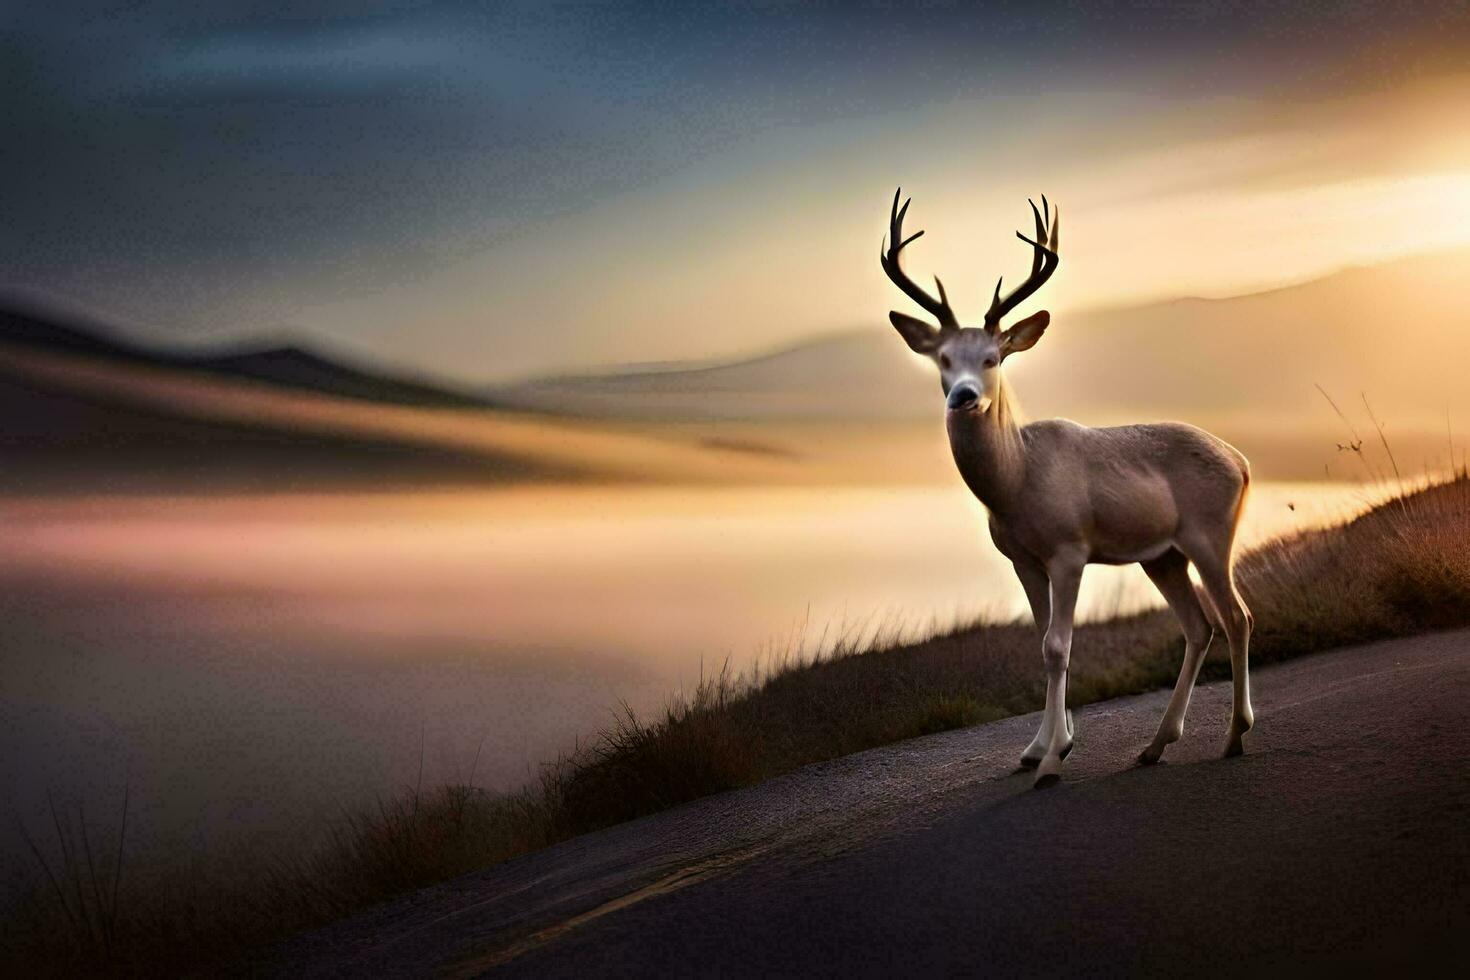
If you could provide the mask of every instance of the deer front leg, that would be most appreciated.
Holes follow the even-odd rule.
[[[1044,758],[1050,734],[1049,715],[1045,710],[1036,735],[1023,753],[1020,764],[1021,769],[1036,769]],[[1073,712],[1068,708],[1065,712],[1065,724],[1067,735],[1067,741],[1060,754],[1063,760],[1071,753],[1075,736]]]
[[[1039,636],[1043,636],[1049,624],[1050,613],[1049,583],[1044,565],[1029,559],[1012,559],[1016,574],[1024,589]],[[1020,765],[1022,769],[1036,769],[1045,754],[1049,731],[1050,712],[1044,711],[1038,732],[1021,756]],[[1068,717],[1068,728],[1072,727]]]
[[[1085,558],[1069,556],[1048,564],[1050,607],[1049,623],[1042,644],[1047,680],[1046,702],[1044,722],[1045,746],[1037,771],[1035,787],[1042,788],[1059,782],[1062,759],[1070,751],[1072,740],[1070,719],[1066,710],[1066,686],[1075,609]]]

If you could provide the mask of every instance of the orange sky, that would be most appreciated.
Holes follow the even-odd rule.
[[[961,312],[981,310],[998,274],[1019,275],[1028,259],[1011,232],[1028,221],[1025,198],[1046,193],[1064,211],[1064,263],[1041,300],[1059,313],[1184,294],[1227,295],[1307,278],[1344,266],[1470,243],[1470,20],[1459,0],[1404,0],[1397,4],[1160,3],[843,5],[765,4],[645,5],[395,3],[367,14],[351,4],[260,6],[206,0],[112,7],[22,3],[6,27],[4,74],[11,146],[0,188],[0,295],[14,288],[171,344],[259,340],[274,333],[475,383],[624,362],[748,354],[819,333],[882,325],[897,296],[874,257],[895,185],[915,195],[913,218],[930,232],[911,254],[915,274],[941,272]]]
[[[996,275],[1022,275],[1030,254],[1011,234],[1028,220],[1026,197],[1044,192],[1063,207],[1064,262],[1041,300],[1056,312],[1184,295],[1229,295],[1313,277],[1346,266],[1470,243],[1470,128],[1447,125],[1470,101],[1470,75],[1346,98],[1275,104],[1203,98],[1174,102],[1122,94],[1066,92],[1036,100],[959,102],[929,111],[772,135],[643,190],[559,219],[452,268],[413,283],[310,309],[305,321],[326,329],[354,324],[414,324],[426,339],[416,358],[427,368],[446,367],[440,337],[463,347],[448,369],[470,380],[600,364],[742,353],[833,330],[884,324],[886,310],[907,303],[882,276],[875,258],[894,184],[916,197],[910,222],[929,231],[908,260],[915,277],[940,273],[964,317],[981,312]],[[473,324],[511,320],[536,342],[510,345],[474,333]]]

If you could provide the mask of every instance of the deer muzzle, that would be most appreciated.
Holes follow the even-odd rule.
[[[951,389],[947,397],[947,409],[954,412],[975,410],[980,407],[981,396],[978,385],[969,381],[957,382]]]

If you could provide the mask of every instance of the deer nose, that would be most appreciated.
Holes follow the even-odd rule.
[[[967,382],[961,382],[952,387],[947,398],[947,409],[952,410],[963,410],[973,407],[979,400],[979,391],[973,383]]]

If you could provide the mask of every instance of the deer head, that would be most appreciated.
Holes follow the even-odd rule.
[[[901,267],[901,250],[924,234],[922,229],[905,238],[902,226],[911,198],[900,206],[901,188],[893,200],[889,232],[880,252],[880,262],[887,276],[907,295],[938,321],[936,325],[894,310],[889,319],[914,352],[930,357],[937,365],[949,412],[986,412],[1000,384],[1000,365],[1009,355],[1031,348],[1045,332],[1051,317],[1047,311],[1038,312],[1003,330],[1001,320],[1049,279],[1059,263],[1058,246],[1059,214],[1044,197],[1040,211],[1031,202],[1036,228],[1034,240],[1017,231],[1017,237],[1033,247],[1033,267],[1025,282],[1002,297],[1000,279],[982,328],[962,328],[949,304],[943,284],[936,275],[937,299],[906,276]]]

